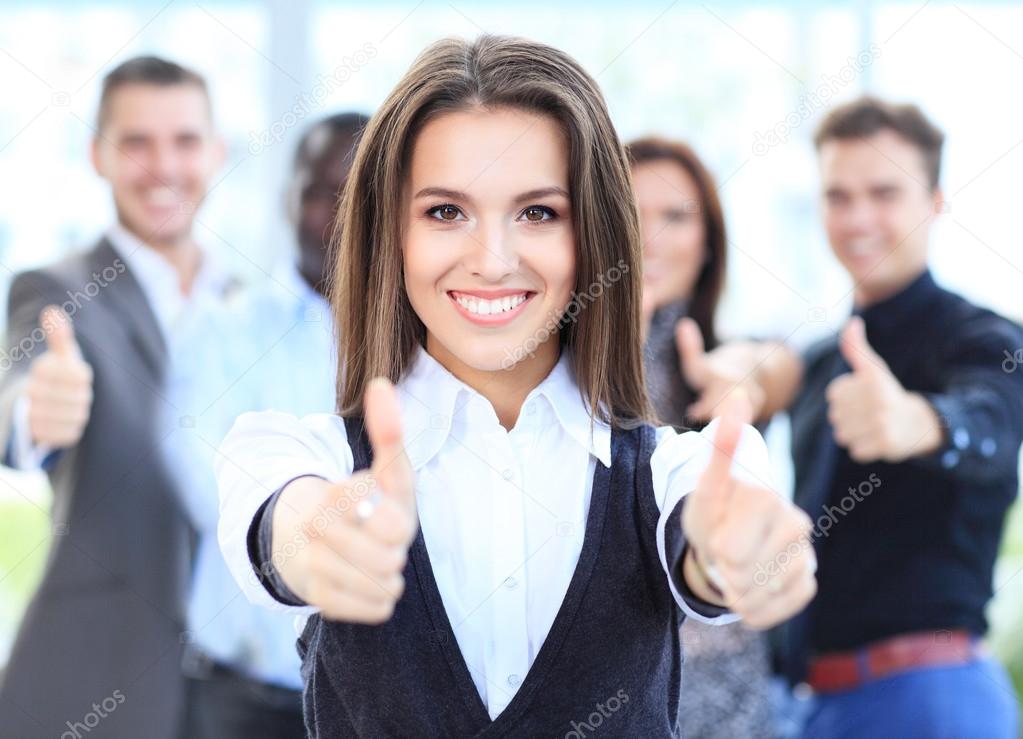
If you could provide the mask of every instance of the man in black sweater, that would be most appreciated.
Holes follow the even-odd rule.
[[[782,665],[790,680],[808,682],[815,692],[804,737],[1017,737],[1018,712],[1015,697],[1002,669],[984,654],[980,640],[986,630],[985,607],[992,595],[992,574],[1006,511],[1018,493],[1017,460],[1023,433],[1023,370],[1007,372],[1002,361],[1023,347],[1021,327],[936,285],[927,267],[929,231],[944,202],[938,183],[943,134],[915,107],[863,98],[832,111],[814,140],[821,160],[824,224],[834,253],[854,281],[854,312],[842,333],[809,349],[802,388],[791,409],[797,502],[814,520],[813,544],[819,557],[819,595],[807,610],[788,625]]]

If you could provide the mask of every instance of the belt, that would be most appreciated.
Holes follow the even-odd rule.
[[[199,649],[192,647],[186,650],[183,661],[183,671],[186,677],[198,683],[224,682],[236,685],[265,705],[274,706],[278,708],[302,710],[302,691],[264,682],[249,676],[232,666],[216,659]]]
[[[976,636],[966,630],[936,630],[901,635],[873,643],[854,651],[827,653],[813,657],[810,662],[808,684],[818,693],[848,690],[893,674],[920,667],[961,665],[972,661],[983,654],[983,648]]]

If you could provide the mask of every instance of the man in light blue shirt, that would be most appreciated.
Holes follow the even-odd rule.
[[[369,119],[359,114],[339,114],[314,124],[300,140],[287,196],[288,217],[295,229],[298,252],[262,284],[238,294],[219,311],[211,311],[192,327],[193,351],[210,360],[183,362],[171,368],[169,385],[175,406],[184,410],[166,451],[179,460],[175,467],[183,485],[203,511],[189,606],[185,670],[188,681],[186,714],[181,739],[287,738],[304,736],[301,708],[301,689],[294,617],[251,606],[230,575],[217,543],[217,491],[212,469],[216,448],[238,415],[251,410],[275,409],[298,415],[334,410],[336,354],[330,308],[326,298],[327,252],[339,191],[346,180],[358,135]]]

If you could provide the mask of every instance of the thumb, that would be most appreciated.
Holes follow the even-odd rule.
[[[398,398],[394,387],[386,378],[375,378],[368,384],[364,398],[364,412],[366,428],[373,451],[372,475],[384,494],[393,496],[410,507],[414,508],[414,476],[412,468],[404,449]]]
[[[854,316],[849,321],[842,332],[840,342],[840,351],[847,362],[854,372],[865,374],[876,374],[879,370],[888,372],[887,365],[868,343],[864,324],[862,318]]]
[[[743,391],[735,391],[725,399],[715,432],[713,443],[714,449],[710,460],[700,479],[694,492],[709,518],[704,520],[710,522],[717,521],[727,508],[732,479],[731,466],[742,435],[743,427],[751,421],[752,411],[751,404]]]
[[[702,334],[698,325],[693,319],[686,317],[679,321],[676,327],[676,343],[679,353],[680,366],[685,380],[694,390],[702,390],[707,381],[706,358],[705,346]]]
[[[48,305],[40,312],[40,324],[46,337],[47,349],[57,355],[66,358],[76,358],[81,356],[75,337],[73,326],[70,318],[62,309],[55,305]]]

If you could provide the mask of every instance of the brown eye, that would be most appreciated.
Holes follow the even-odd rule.
[[[541,206],[529,206],[522,213],[526,220],[537,223],[554,218],[554,214],[551,209]]]
[[[460,211],[455,205],[448,204],[433,207],[426,213],[440,220],[451,222],[457,220],[460,214]]]

